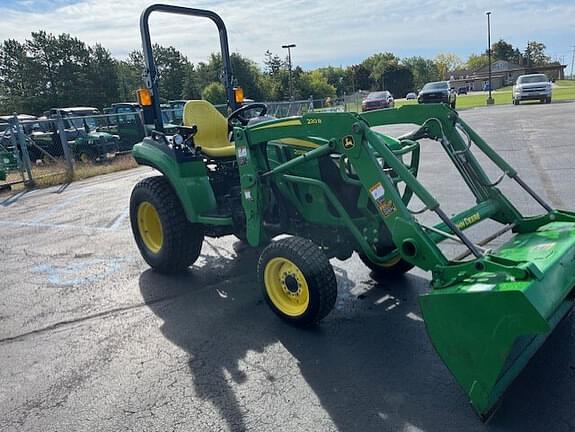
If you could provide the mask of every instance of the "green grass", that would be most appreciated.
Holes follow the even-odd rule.
[[[553,89],[553,101],[562,101],[575,100],[575,81],[571,80],[557,80]],[[457,98],[457,109],[466,109],[486,106],[487,92],[478,92],[465,95],[459,95]],[[508,105],[512,103],[512,86],[508,86],[492,92],[492,95],[495,100],[495,105]],[[406,101],[405,99],[399,99],[395,101],[395,107],[417,104],[415,100]],[[361,111],[361,105],[347,104],[346,110],[351,111]]]

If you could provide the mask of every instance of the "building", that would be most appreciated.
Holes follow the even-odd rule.
[[[527,74],[540,73],[546,74],[551,80],[564,79],[564,71],[567,66],[559,64],[554,64],[539,66],[523,66],[504,60],[497,60],[492,63],[492,89],[496,89],[514,84],[519,76]],[[450,74],[449,80],[452,87],[458,89],[463,87],[471,91],[480,91],[488,88],[489,76],[489,68],[488,65],[474,72],[463,71]]]

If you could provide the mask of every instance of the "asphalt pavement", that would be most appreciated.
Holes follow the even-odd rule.
[[[427,291],[430,275],[416,269],[397,281],[376,282],[356,255],[346,261],[332,260],[338,280],[338,302],[333,312],[314,330],[291,329],[274,316],[262,299],[255,272],[258,251],[236,247],[235,238],[206,239],[199,261],[186,274],[175,277],[162,276],[150,270],[137,251],[129,226],[128,203],[133,184],[155,173],[144,167],[58,187],[0,196],[0,431],[395,431],[575,431],[575,321],[571,315],[562,322],[506,394],[499,409],[489,424],[483,425],[428,340],[417,301],[418,295]],[[575,208],[575,104],[505,106],[463,111],[461,116],[522,173],[524,179],[556,207]],[[435,142],[424,146],[421,178],[450,214],[474,202]],[[522,210],[534,214],[540,208],[507,180],[502,187]],[[473,229],[472,237],[482,238],[497,228],[488,223]],[[460,252],[458,245],[446,243],[447,253]],[[487,171],[496,179],[497,170],[488,164]]]

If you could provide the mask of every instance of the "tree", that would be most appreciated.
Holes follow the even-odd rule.
[[[461,67],[463,63],[461,59],[457,55],[453,53],[440,53],[435,57],[434,61],[438,69],[439,73],[440,79],[446,79],[449,72],[455,71]]]
[[[282,69],[285,69],[285,64],[279,55],[273,54],[270,50],[266,50],[264,57],[265,57],[264,64],[265,68],[264,69],[264,73],[268,74],[269,76],[273,77],[277,76]]]
[[[550,57],[545,54],[546,45],[542,43],[534,41],[530,41],[526,47],[524,57],[526,62],[528,66],[536,66],[548,64],[550,61]]]
[[[90,105],[102,108],[111,104],[117,102],[119,81],[117,72],[116,61],[112,58],[111,53],[107,50],[98,44],[93,47],[89,48],[89,60],[87,73],[88,91],[86,97],[86,102]]]
[[[29,88],[30,82],[27,78],[28,73],[32,71],[31,60],[26,54],[25,44],[12,39],[9,39],[4,41],[0,48],[0,88],[2,95],[1,104],[2,112],[29,112],[26,97],[28,93],[35,89]]]
[[[261,72],[255,62],[245,57],[238,53],[232,53],[231,58],[232,68],[237,84],[243,88],[246,97],[256,100],[264,100],[264,93],[260,87],[260,80]]]
[[[118,101],[123,101],[127,102],[136,100],[136,90],[141,87],[142,83],[141,74],[141,69],[133,67],[128,61],[122,60],[117,60],[115,66],[118,79],[117,86],[118,84],[117,93]]]
[[[489,59],[488,55],[484,54],[476,55],[478,54],[471,54],[468,58],[465,65],[468,70],[473,72],[478,70],[489,65]]]
[[[371,56],[364,60],[362,64],[370,73],[370,80],[375,84],[370,87],[373,89],[385,90],[386,85],[384,72],[393,65],[397,66],[400,60],[392,53],[387,52],[385,53],[378,53]]]
[[[343,95],[343,93],[347,91],[349,84],[346,79],[346,70],[341,67],[337,67],[330,66],[317,69],[325,78],[327,82],[331,85],[336,88],[337,95]]]
[[[159,91],[161,100],[164,101],[179,99],[182,94],[184,82],[189,67],[189,63],[187,59],[183,54],[173,47],[165,47],[155,44],[153,47],[154,57],[159,79]]]
[[[516,48],[502,39],[492,44],[491,48],[492,52],[493,60],[503,60],[518,64],[522,64],[522,55],[520,51]]]
[[[411,57],[402,60],[402,62],[411,72],[413,79],[413,88],[410,90],[421,89],[426,83],[441,80],[437,66],[433,60],[426,59],[422,57]]]
[[[349,78],[352,83],[352,92],[360,90],[366,90],[370,89],[371,85],[370,72],[362,63],[358,65],[352,65],[348,70]]]
[[[199,86],[199,81],[197,73],[193,64],[189,64],[185,73],[184,81],[182,87],[182,92],[181,97],[184,99],[201,99],[201,89]]]
[[[499,40],[491,45],[492,55],[494,60],[502,60],[511,61],[515,53],[513,46],[502,39]]]
[[[324,99],[328,97],[334,97],[336,94],[336,88],[328,83],[324,75],[319,70],[315,70],[310,72],[302,72],[297,73],[297,79],[294,79],[294,85],[296,93],[296,97],[300,99],[305,99],[311,96],[315,99]],[[296,76],[295,72],[293,76]]]
[[[212,82],[205,87],[202,91],[202,99],[206,100],[213,104],[225,104],[227,101],[227,99],[224,85],[219,82]]]

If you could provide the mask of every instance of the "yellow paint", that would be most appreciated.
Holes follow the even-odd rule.
[[[147,249],[156,255],[162,248],[164,239],[162,225],[157,210],[150,202],[144,201],[138,206],[137,215],[137,222],[140,235]]]
[[[183,126],[189,126],[196,125],[198,130],[194,138],[195,144],[200,147],[204,153],[215,158],[222,157],[231,157],[235,156],[235,148],[228,138],[228,121],[212,104],[204,100],[190,100],[185,104],[183,114]]]
[[[270,299],[276,308],[284,314],[293,317],[297,317],[303,315],[309,307],[309,290],[307,282],[302,272],[294,263],[287,259],[282,257],[277,257],[270,260],[267,264],[264,270],[264,282],[266,291]],[[286,285],[286,278],[293,277],[297,282],[297,292],[291,292]]]
[[[265,123],[260,126],[256,126],[252,127],[253,130],[257,130],[273,128],[279,127],[296,126],[300,126],[301,124],[301,120],[299,119],[290,119],[282,122],[266,125]]]
[[[461,230],[465,229],[477,222],[481,221],[481,217],[480,213],[476,213],[472,215],[464,218],[455,225]]]
[[[294,138],[282,138],[284,139],[277,140],[277,142],[288,145],[291,145],[301,147],[309,148],[313,149],[319,147],[319,144],[314,143],[310,141]]]

